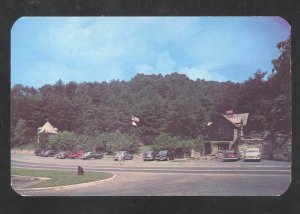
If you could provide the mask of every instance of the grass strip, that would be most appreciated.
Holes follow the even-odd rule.
[[[113,174],[104,172],[89,172],[85,171],[84,175],[82,176],[77,175],[77,171],[70,171],[50,170],[32,169],[16,168],[12,168],[11,171],[11,175],[27,176],[36,177],[43,177],[50,178],[49,180],[45,180],[40,183],[30,186],[26,187],[29,188],[37,188],[50,187],[61,186],[77,184],[95,181],[101,180],[109,178],[113,176]]]

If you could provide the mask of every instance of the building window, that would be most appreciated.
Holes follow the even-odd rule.
[[[218,144],[218,150],[225,150],[229,149],[229,143],[221,143],[223,144]]]

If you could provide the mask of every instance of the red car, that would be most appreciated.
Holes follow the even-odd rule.
[[[80,150],[80,151],[72,153],[71,152],[68,156],[68,158],[72,159],[76,159],[80,158],[84,155],[84,151]]]
[[[223,154],[223,161],[238,161],[240,159],[239,152],[236,150],[233,149],[229,150],[225,150]]]

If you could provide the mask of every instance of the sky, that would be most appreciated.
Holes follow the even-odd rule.
[[[18,84],[38,88],[46,84],[54,84],[60,79],[65,83],[72,81],[79,82],[109,82],[113,80],[123,80],[128,81],[138,73],[149,74],[170,74],[174,72],[185,74],[192,80],[201,79],[219,81],[243,82],[253,75],[258,69],[270,73],[273,67],[271,61],[278,58],[280,51],[276,47],[277,43],[286,40],[290,34],[290,25],[283,19],[279,17],[22,17],[15,22],[11,31],[11,86]]]

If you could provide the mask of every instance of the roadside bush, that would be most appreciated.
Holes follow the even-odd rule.
[[[59,133],[59,142],[57,148],[59,148],[61,150],[71,150],[71,151],[75,149],[76,145],[80,144],[79,143],[78,141],[78,137],[75,133],[67,131],[62,131],[64,132]]]
[[[137,153],[139,147],[139,143],[134,138],[127,134],[121,133],[121,132],[117,130],[116,132],[108,133],[103,133],[99,134],[96,138],[96,148],[101,149],[99,148],[104,149],[107,153],[111,154],[117,151],[121,150],[125,150],[131,153]]]
[[[78,135],[76,133],[67,131],[60,132],[57,134],[40,134],[40,143],[39,147],[45,149],[52,149],[74,151],[80,150],[89,151],[96,151],[100,153],[107,152],[109,155],[119,150],[125,150],[132,153],[137,153],[140,145],[137,140],[133,137],[127,134],[122,133],[117,130],[116,132],[108,133],[98,133],[94,136]]]
[[[165,133],[161,133],[161,134],[157,136],[154,140],[154,144],[152,145],[152,149],[155,151],[164,150],[164,149],[172,151],[175,151],[176,147],[176,145],[179,140],[177,137],[173,137],[169,134]]]
[[[167,150],[175,152],[176,156],[181,156],[190,154],[191,149],[200,149],[201,145],[202,145],[201,142],[203,142],[202,138],[200,135],[198,138],[194,139],[189,138],[185,139],[180,138],[176,136],[172,136],[169,134],[165,133],[161,133],[160,135],[155,138],[154,143],[151,148],[155,151],[163,150]]]

